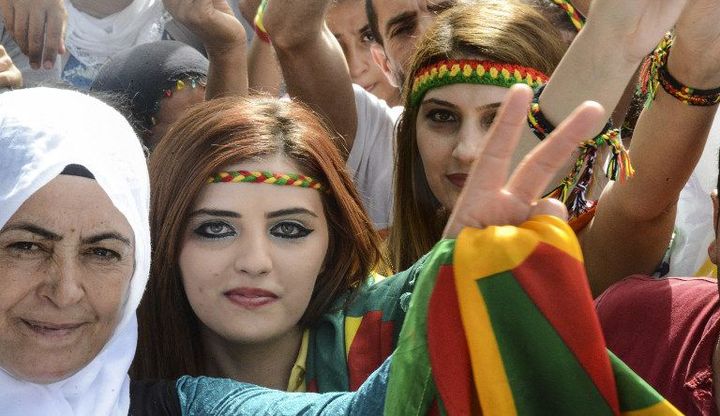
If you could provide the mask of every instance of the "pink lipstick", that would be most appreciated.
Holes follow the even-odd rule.
[[[255,309],[275,302],[278,298],[278,296],[272,292],[263,289],[242,287],[230,290],[223,294],[233,303],[246,309]]]

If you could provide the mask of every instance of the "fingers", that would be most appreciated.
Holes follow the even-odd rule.
[[[511,162],[511,158],[524,128],[527,109],[533,93],[529,87],[523,84],[515,84],[510,90],[499,110],[491,129],[488,134],[485,144],[471,170],[466,186],[472,189],[486,190],[502,188],[505,183]]]
[[[588,101],[577,107],[553,132],[547,139],[543,141],[531,152],[525,156],[512,175],[507,185],[506,190],[528,204],[540,198],[548,186],[561,170],[566,168],[568,159],[581,142],[593,137],[596,126],[606,117],[604,109],[600,104]]]
[[[530,213],[527,217],[531,218],[538,215],[549,215],[557,217],[566,221],[569,217],[567,209],[565,205],[560,201],[556,199],[552,198],[546,198],[537,201],[532,207]]]
[[[66,53],[64,43],[66,24],[66,15],[64,10],[57,10],[52,12],[48,13],[45,31],[45,40],[43,56],[42,57],[44,68],[49,69],[53,68],[57,58],[57,55]]]
[[[27,37],[27,48],[26,55],[28,55],[31,66],[34,69],[39,69],[42,63],[43,51],[43,46],[45,38],[45,33],[46,13],[44,9],[40,8],[34,8],[30,13]]]
[[[13,1],[9,0],[0,0],[0,12],[3,16],[6,30],[10,33],[14,35],[14,24],[15,14],[13,5]]]
[[[24,3],[14,5],[14,20],[13,33],[15,40],[23,54],[28,54],[28,43],[27,38],[29,26],[29,13],[27,9],[24,5]]]

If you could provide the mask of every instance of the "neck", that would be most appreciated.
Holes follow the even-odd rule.
[[[202,333],[205,355],[205,367],[208,376],[230,378],[239,381],[279,390],[287,390],[289,378],[300,348],[303,332],[301,328],[296,327],[290,332],[279,338],[258,343],[236,343],[223,338],[207,328],[203,326]]]
[[[70,0],[73,6],[80,11],[96,18],[104,18],[119,12],[123,10],[133,3],[134,0]]]

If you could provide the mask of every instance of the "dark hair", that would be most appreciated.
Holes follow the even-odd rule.
[[[378,19],[377,14],[374,8],[373,0],[365,0],[365,4],[366,12],[368,19],[369,25],[371,32],[377,43],[383,46],[383,42],[381,34],[379,28],[378,23]]]
[[[299,323],[303,327],[310,326],[335,303],[339,296],[359,286],[382,260],[379,239],[368,217],[337,149],[336,138],[312,112],[299,103],[270,98],[257,97],[248,99],[225,98],[199,104],[189,110],[183,118],[170,129],[151,155],[149,169],[152,180],[151,205],[151,234],[153,246],[150,278],[144,298],[138,310],[139,341],[131,375],[140,379],[173,379],[185,374],[198,375],[205,373],[203,344],[199,336],[200,323],[185,294],[178,259],[182,245],[182,238],[195,200],[211,175],[226,166],[244,160],[283,155],[297,165],[300,174],[310,176],[322,182],[329,190],[321,195],[329,229],[330,239],[323,269],[318,276],[309,305]]]

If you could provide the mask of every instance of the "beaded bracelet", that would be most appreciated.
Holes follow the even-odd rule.
[[[599,147],[604,145],[609,147],[612,153],[608,161],[604,174],[611,180],[623,180],[632,176],[634,172],[627,151],[623,145],[620,136],[620,130],[612,128],[612,124],[609,120],[602,133],[592,139],[582,142],[579,147],[580,153],[568,175],[562,180],[560,184],[545,196],[558,199],[564,203],[572,218],[580,215],[593,205],[587,201],[587,193],[593,181],[593,170]],[[539,103],[539,98],[544,88],[542,85],[536,91],[528,113],[528,124],[531,130],[540,140],[544,140],[555,128],[542,112]]]
[[[254,19],[253,26],[255,32],[258,38],[262,41],[267,43],[271,43],[270,38],[264,26],[263,21],[264,14],[267,4],[267,0],[263,0],[259,5]]]
[[[705,90],[692,88],[684,85],[669,73],[667,66],[670,49],[673,43],[673,37],[671,33],[667,33],[658,46],[643,66],[641,83],[642,87],[642,92],[647,94],[646,107],[648,107],[655,98],[659,85],[670,95],[685,104],[695,106],[711,106],[720,103],[720,88]]]

